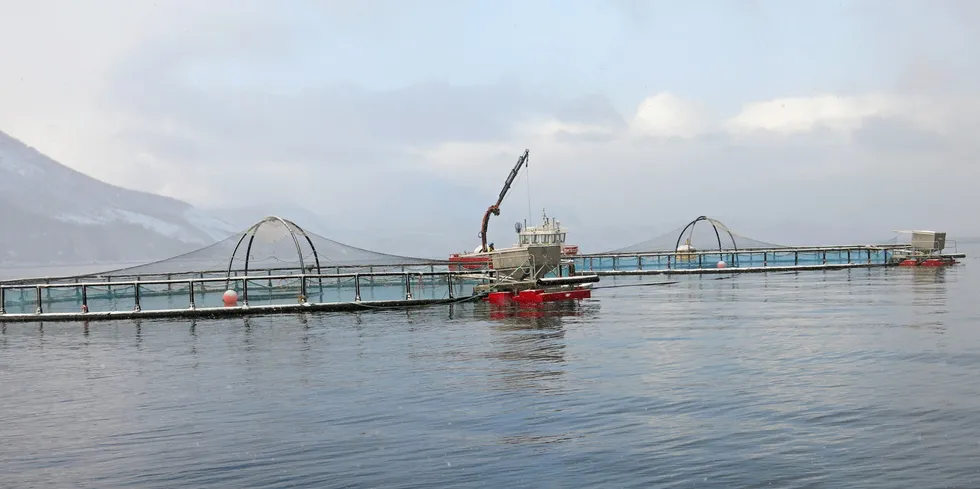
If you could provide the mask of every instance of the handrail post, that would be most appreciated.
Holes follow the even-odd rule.
[[[137,280],[134,284],[134,312],[141,312],[140,295],[140,285]]]
[[[453,275],[452,271],[447,273],[447,277],[448,295],[449,299],[454,299],[453,280]]]
[[[4,286],[0,286],[0,315],[5,314],[5,304],[6,296],[5,298],[6,292],[6,287]]]
[[[190,279],[188,282],[189,286],[189,309],[193,310],[196,308],[195,301],[195,293],[194,280]]]
[[[411,287],[411,280],[409,272],[404,274],[405,284],[406,300],[411,300],[412,298]]]
[[[361,301],[360,284],[360,274],[356,273],[354,275],[355,303]]]
[[[307,285],[306,281],[307,277],[305,272],[300,276],[301,282],[301,294],[302,302],[307,302]]]
[[[82,284],[81,288],[82,304],[82,311],[87,313],[88,311],[88,306],[87,285]]]
[[[243,306],[248,307],[248,283],[247,276],[242,279],[242,302]]]
[[[36,314],[43,314],[41,287],[36,285],[35,289],[36,293]]]

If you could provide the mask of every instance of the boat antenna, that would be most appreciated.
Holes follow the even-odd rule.
[[[528,204],[528,219],[532,219],[531,193],[530,179],[529,170],[529,166],[526,160],[525,163],[525,174],[527,186]]]

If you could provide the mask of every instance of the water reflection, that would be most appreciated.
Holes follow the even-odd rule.
[[[495,363],[488,374],[492,385],[498,389],[510,391],[530,390],[542,394],[556,394],[564,391],[563,377],[565,373],[566,328],[563,322],[568,318],[584,316],[589,309],[576,302],[560,302],[537,305],[532,307],[521,306],[505,307],[482,304],[474,308],[473,313],[477,318],[490,318],[491,338],[487,357]]]
[[[190,321],[189,332],[191,337],[190,346],[190,352],[189,352],[193,359],[192,368],[196,369],[199,365],[199,360],[197,348],[198,343],[197,326],[197,321],[194,317]]]
[[[942,317],[947,313],[947,286],[946,281],[947,269],[943,267],[916,267],[908,269],[911,273],[912,304],[919,307],[915,310],[913,328],[923,328],[931,330],[939,334],[944,334],[947,329]]]
[[[142,335],[141,320],[137,318],[134,321],[135,330],[136,344],[137,349],[140,350],[142,349]]]

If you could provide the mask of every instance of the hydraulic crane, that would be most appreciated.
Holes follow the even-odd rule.
[[[529,155],[529,151],[527,148],[519,159],[507,178],[496,202],[488,208],[483,217],[481,229],[479,236],[482,242],[481,252],[488,252],[486,232],[487,234],[489,219],[491,214],[499,216],[500,212],[499,206],[500,206],[522,166],[526,165]]]

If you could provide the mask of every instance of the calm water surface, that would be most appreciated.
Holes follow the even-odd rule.
[[[0,335],[0,487],[849,487],[980,487],[980,261],[970,258],[961,266],[943,270],[884,269],[672,279],[673,285],[637,286],[665,279],[604,279],[591,301],[534,315],[497,318],[482,304],[409,311],[267,317],[214,321],[155,321],[78,324],[7,324]]]

